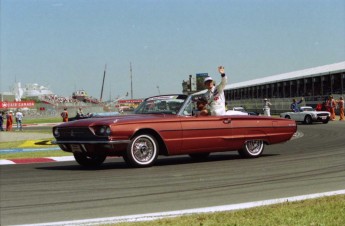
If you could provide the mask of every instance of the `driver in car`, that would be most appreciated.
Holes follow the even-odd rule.
[[[197,107],[198,111],[197,116],[208,116],[209,114],[209,110],[208,112],[206,105],[207,107],[207,100],[205,98],[201,97],[197,99]]]

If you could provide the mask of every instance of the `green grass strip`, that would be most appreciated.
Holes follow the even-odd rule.
[[[327,197],[307,200],[296,202],[290,202],[262,207],[258,207],[250,209],[237,211],[205,214],[198,214],[173,218],[166,218],[153,221],[112,224],[118,226],[179,226],[183,225],[196,226],[341,226],[345,225],[345,195],[338,195]]]

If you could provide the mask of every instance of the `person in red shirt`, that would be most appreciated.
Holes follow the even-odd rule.
[[[68,122],[68,113],[67,108],[64,108],[64,110],[61,114],[61,115],[63,122]]]
[[[12,111],[9,111],[6,115],[6,131],[12,131],[13,121]]]
[[[320,103],[319,102],[316,106],[315,110],[318,111],[322,111],[322,104]]]

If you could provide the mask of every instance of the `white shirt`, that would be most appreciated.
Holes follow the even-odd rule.
[[[15,118],[16,116],[17,120],[21,121],[23,117],[23,114],[20,112],[16,112]]]
[[[264,104],[263,108],[265,109],[269,109],[272,104],[268,101],[265,101]]]
[[[208,102],[208,105],[210,109],[211,115],[224,115],[226,111],[225,110],[225,100],[224,89],[227,83],[227,78],[225,75],[223,78],[222,76],[221,83],[218,85],[213,87],[205,93],[205,97]]]

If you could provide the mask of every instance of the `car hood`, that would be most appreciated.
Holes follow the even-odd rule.
[[[129,115],[123,115],[107,117],[91,118],[77,120],[60,124],[58,127],[84,127],[98,125],[108,125],[116,123],[118,124],[135,123],[148,121],[167,120],[178,117],[176,115],[158,114],[133,114]]]
[[[304,111],[302,112],[299,113],[313,114],[331,114],[327,111]]]
[[[313,111],[318,114],[321,113],[331,114],[329,113],[331,112],[326,111]]]

